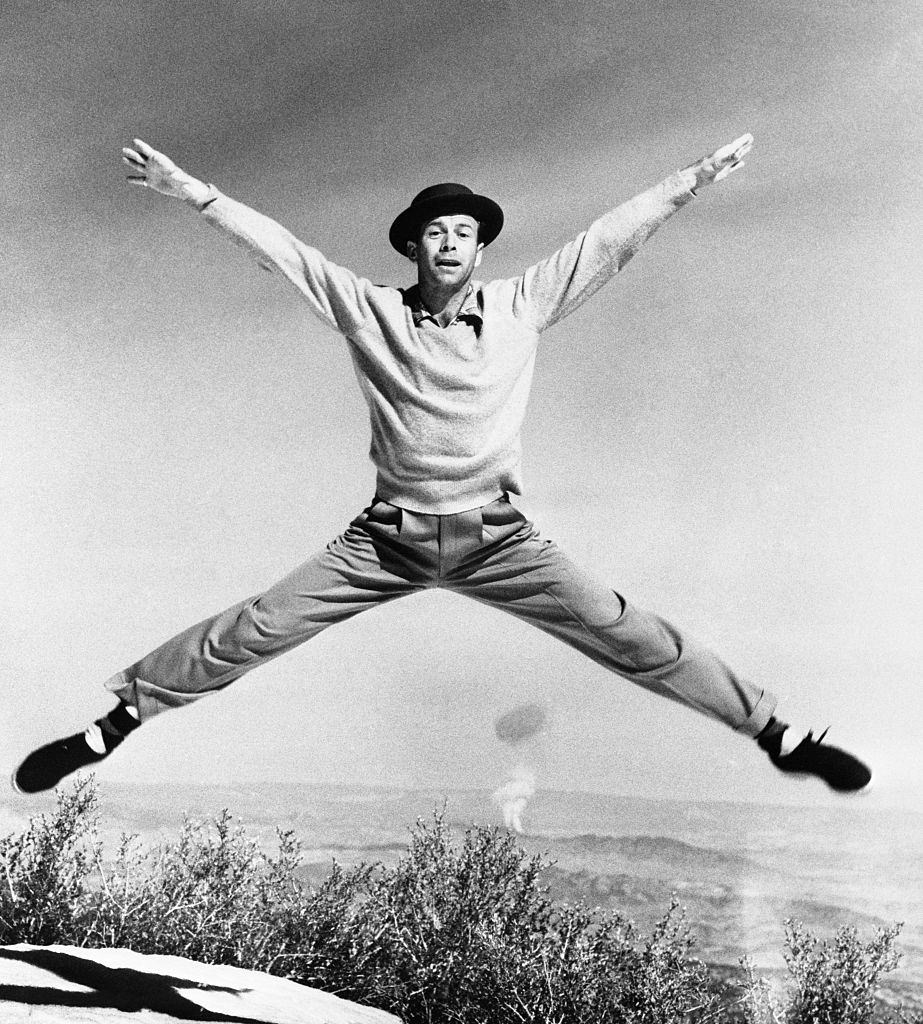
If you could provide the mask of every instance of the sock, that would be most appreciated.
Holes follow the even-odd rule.
[[[787,723],[781,721],[772,715],[766,725],[755,738],[758,744],[762,749],[777,753],[781,751],[783,733],[789,728]]]
[[[781,734],[784,730],[788,728],[788,723],[779,720],[774,715],[769,718],[767,723],[761,731],[755,737],[758,742],[764,739],[770,739]]]
[[[772,716],[762,731],[757,735],[756,739],[760,747],[776,755],[788,755],[797,747],[808,734],[808,730],[799,730],[792,727],[787,723],[779,720]]]
[[[107,716],[99,720],[99,725],[106,731],[118,736],[124,737],[140,725],[140,716],[138,710],[133,706],[120,702]]]
[[[120,702],[109,714],[91,724],[86,730],[84,737],[90,749],[101,756],[105,756],[117,747],[129,733],[140,725],[139,714],[136,708]]]

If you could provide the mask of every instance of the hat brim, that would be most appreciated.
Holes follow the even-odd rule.
[[[498,236],[504,223],[504,214],[499,205],[487,197],[474,194],[461,194],[452,196],[439,196],[414,204],[400,214],[394,221],[389,232],[390,243],[401,255],[406,256],[406,242],[416,239],[417,232],[423,224],[441,215],[448,214],[467,214],[479,222],[478,242],[487,246]]]

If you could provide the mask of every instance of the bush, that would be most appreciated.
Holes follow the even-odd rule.
[[[923,1017],[900,1014],[896,1017],[879,1009],[875,994],[881,975],[895,969],[900,958],[894,944],[901,928],[900,924],[880,929],[868,943],[861,942],[855,929],[850,927],[840,929],[831,940],[821,940],[806,930],[799,921],[785,920],[785,960],[793,982],[784,1005],[774,998],[766,981],[757,977],[748,958],[741,959],[748,980],[742,1002],[746,1008],[746,1024],[872,1024],[877,1021],[899,1024],[923,1024]]]
[[[279,854],[275,858],[263,856],[254,840],[249,839],[225,810],[211,823],[187,820],[177,841],[147,854],[139,852],[134,837],[124,836],[115,867],[101,873],[102,890],[89,926],[89,945],[127,946],[140,952],[173,954],[202,961],[267,970],[276,944],[273,925],[301,895],[294,873],[298,863],[298,846],[290,833],[279,833]]]
[[[412,833],[408,853],[393,870],[378,873],[369,888],[362,925],[364,970],[351,994],[393,1010],[409,1022],[544,1022],[592,1021],[601,1023],[656,1024],[692,1019],[691,1013],[711,1005],[706,968],[688,956],[692,941],[674,905],[646,943],[638,937],[629,921],[582,907],[556,907],[538,880],[544,864],[540,858],[529,858],[511,835],[496,829],[470,829],[456,849],[439,814],[430,825],[419,821]]]
[[[901,925],[880,929],[872,940],[865,944],[861,942],[855,929],[848,927],[837,932],[832,941],[820,940],[811,934],[797,921],[785,921],[787,950],[784,957],[796,985],[785,1020],[789,1024],[869,1024],[874,1018],[876,1009],[875,992],[881,975],[895,969],[900,959],[894,945]]]
[[[300,848],[291,832],[278,832],[278,855],[266,856],[225,810],[211,822],[187,820],[177,841],[143,852],[135,836],[123,836],[114,865],[104,865],[96,832],[96,795],[93,782],[83,779],[58,797],[56,813],[33,820],[21,836],[0,838],[0,944],[18,943],[122,946],[146,953],[167,953],[276,974],[394,1012],[408,1024],[680,1024],[746,1020],[748,1024],[871,1024],[875,1011],[874,992],[881,975],[895,968],[897,927],[885,929],[864,945],[853,929],[842,929],[831,942],[818,940],[795,921],[786,922],[786,959],[794,984],[784,1010],[752,972],[736,1007],[720,1003],[707,967],[692,955],[694,941],[675,900],[648,937],[616,913],[553,904],[539,877],[547,864],[527,855],[508,832],[475,826],[455,841],[440,814],[412,828],[407,853],[393,869],[368,864],[347,870],[335,864],[323,885],[309,890],[297,880]]]
[[[99,858],[99,844],[96,840],[96,791],[91,779],[80,779],[68,793],[59,796],[56,811],[53,815],[32,819],[22,835],[0,837],[0,863],[3,867],[5,884],[0,887],[0,944],[31,943],[37,944],[74,943],[81,930],[81,923],[87,911],[87,880]]]

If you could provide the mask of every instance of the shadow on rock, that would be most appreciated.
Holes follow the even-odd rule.
[[[0,999],[32,1005],[64,1005],[76,1007],[103,1007],[128,1012],[148,1010],[170,1015],[181,1020],[224,1022],[231,1024],[265,1024],[265,1019],[235,1016],[210,1011],[182,995],[177,989],[196,989],[241,996],[251,990],[197,983],[187,978],[164,976],[127,968],[111,968],[90,959],[46,948],[20,950],[4,948],[0,950],[0,959],[17,960],[50,972],[68,982],[90,988],[93,992],[71,992],[50,988],[0,984]]]

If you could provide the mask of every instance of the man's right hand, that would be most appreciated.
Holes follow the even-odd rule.
[[[743,157],[750,151],[753,143],[753,135],[746,133],[735,140],[687,167],[681,173],[685,174],[693,192],[715,182],[721,181],[731,173],[744,165]]]
[[[206,185],[181,169],[166,155],[154,149],[142,140],[135,138],[133,142],[134,148],[122,148],[123,161],[133,172],[126,177],[133,184],[150,188],[164,195],[182,199],[191,202],[199,201],[205,197],[208,190]]]

